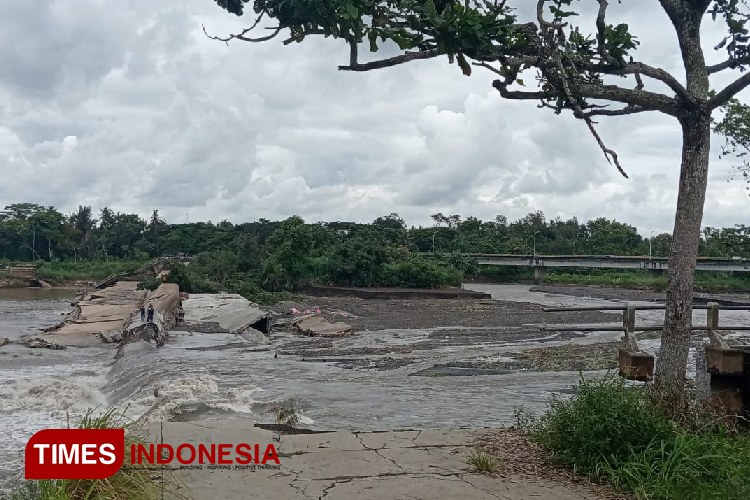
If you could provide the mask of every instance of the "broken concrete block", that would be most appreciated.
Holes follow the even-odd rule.
[[[323,316],[314,316],[304,319],[295,325],[298,331],[304,334],[312,336],[329,337],[335,337],[351,335],[352,326],[341,322],[329,323]]]
[[[645,381],[653,379],[654,370],[654,357],[648,353],[642,352],[634,352],[619,348],[619,375],[630,380]]]
[[[705,347],[707,366],[707,371],[710,373],[720,375],[741,376],[745,370],[745,357],[750,355],[750,353],[746,353],[741,350],[710,346]]]

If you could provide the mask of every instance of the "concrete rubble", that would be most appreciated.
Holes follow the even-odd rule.
[[[66,345],[60,344],[53,342],[48,341],[44,339],[38,338],[29,338],[22,341],[22,345],[28,348],[44,348],[56,350],[61,350],[66,348]]]
[[[352,335],[352,326],[342,322],[329,322],[325,317],[317,316],[309,316],[302,319],[298,322],[294,323],[296,330],[303,334],[311,336],[328,337],[339,337]]]
[[[283,307],[283,313],[276,313],[279,317],[274,320],[274,326],[288,331],[316,337],[339,337],[353,335],[353,327],[346,323],[329,320],[329,317],[340,316],[350,318],[357,318],[353,314],[337,309],[324,310],[319,307],[307,307],[302,304],[290,302],[283,302],[278,305]]]

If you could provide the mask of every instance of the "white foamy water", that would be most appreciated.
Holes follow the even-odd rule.
[[[75,425],[88,410],[94,408],[106,409],[106,397],[101,390],[103,383],[103,377],[92,375],[75,375],[76,371],[92,366],[70,365],[38,366],[26,369],[0,370],[0,426],[3,430],[4,437],[0,442],[0,467],[19,470],[22,463],[22,446],[35,431],[47,428],[66,428],[70,424]]]

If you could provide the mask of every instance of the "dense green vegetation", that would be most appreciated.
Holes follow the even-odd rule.
[[[161,256],[193,256],[189,266],[175,268],[172,278],[190,292],[234,291],[250,297],[273,298],[267,292],[292,291],[311,283],[333,285],[427,287],[459,284],[462,279],[476,277],[480,271],[475,262],[459,253],[557,254],[643,255],[668,256],[670,241],[668,233],[644,239],[632,225],[602,218],[589,221],[547,219],[538,211],[511,223],[501,215],[490,221],[456,215],[433,214],[433,227],[409,227],[396,213],[378,218],[371,223],[337,222],[306,223],[297,215],[276,223],[264,219],[242,224],[202,222],[168,225],[155,210],[149,220],[103,208],[96,217],[91,207],[81,207],[67,217],[54,208],[27,203],[7,206],[0,214],[0,262],[37,261],[41,276],[53,279],[100,279],[115,273],[136,269],[149,259]],[[739,225],[734,228],[705,228],[701,250],[704,256],[731,257],[750,257],[750,226]],[[548,282],[585,283],[663,287],[665,278],[635,272],[583,271],[549,273]],[[532,279],[528,270],[520,268],[481,269],[482,278],[513,280]],[[723,276],[706,277],[709,286],[723,286],[727,289],[749,287],[745,280]]]
[[[539,419],[521,419],[522,426],[531,431],[532,437],[549,451],[553,460],[599,480],[608,482],[620,490],[633,493],[637,499],[729,500],[750,498],[750,435],[734,428],[724,419],[717,419],[704,409],[696,407],[667,413],[664,406],[653,400],[647,387],[628,387],[623,380],[614,376],[595,381],[581,381],[574,396],[569,399],[556,398],[551,402],[549,411]]]

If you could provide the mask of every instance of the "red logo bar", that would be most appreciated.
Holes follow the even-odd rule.
[[[37,480],[48,479],[103,479],[113,476],[122,466],[124,459],[124,429],[45,429],[34,434],[25,446],[25,478]]]

